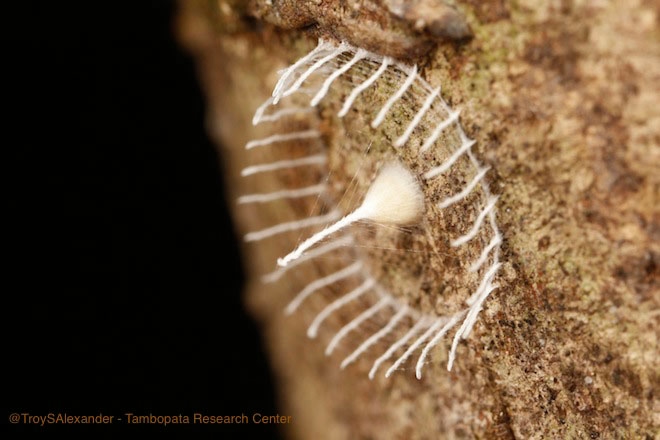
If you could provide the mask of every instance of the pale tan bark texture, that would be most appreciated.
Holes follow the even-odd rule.
[[[178,24],[180,41],[194,55],[208,102],[208,130],[222,147],[221,153],[231,198],[254,192],[249,180],[239,178],[240,169],[248,165],[245,143],[264,134],[250,123],[255,109],[269,96],[281,70],[315,47],[318,37],[347,41],[353,45],[419,65],[422,76],[432,85],[442,85],[442,95],[453,107],[462,109],[461,122],[467,134],[477,141],[473,152],[491,168],[487,182],[498,197],[497,218],[503,237],[498,288],[488,299],[471,336],[459,345],[457,361],[451,373],[446,371],[446,346],[441,344],[419,381],[408,366],[388,379],[379,374],[373,382],[366,377],[371,363],[366,358],[341,371],[341,356],[324,356],[325,343],[308,339],[304,332],[318,309],[313,303],[289,318],[281,312],[293,295],[325,269],[319,267],[297,272],[285,282],[262,285],[259,276],[273,269],[276,259],[291,250],[287,241],[276,239],[243,246],[244,258],[251,278],[245,302],[261,328],[274,371],[282,413],[292,415],[294,421],[283,429],[286,436],[297,439],[655,439],[660,428],[660,380],[658,342],[660,287],[660,4],[653,0],[571,0],[410,1],[380,0],[266,1],[199,0],[181,2]],[[237,234],[249,233],[263,217],[279,220],[287,210],[303,209],[296,202],[235,208]],[[330,117],[322,128],[331,148],[347,129]],[[423,308],[434,301],[425,292],[415,301]]]

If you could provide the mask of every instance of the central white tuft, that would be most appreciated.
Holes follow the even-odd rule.
[[[398,162],[393,162],[384,166],[372,184],[365,196],[363,203],[356,211],[361,211],[365,219],[381,223],[400,225],[410,224],[420,219],[424,209],[424,196],[419,184],[411,172]]]
[[[293,251],[284,257],[278,260],[278,265],[282,267],[302,256],[303,252],[330,235],[359,220],[370,220],[375,222],[396,225],[402,225],[409,224],[419,219],[423,213],[424,205],[424,196],[418,182],[410,171],[398,162],[392,162],[383,167],[367,192],[361,205],[355,210],[338,221],[312,236],[303,242]]]

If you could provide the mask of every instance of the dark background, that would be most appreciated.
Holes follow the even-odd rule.
[[[6,372],[2,382],[3,426],[15,434],[33,431],[55,434],[65,429],[83,430],[97,438],[109,433],[178,431],[187,437],[198,432],[213,438],[232,438],[257,432],[260,438],[276,438],[276,426],[128,426],[124,425],[80,427],[8,425],[8,416],[11,412],[90,414],[102,413],[122,417],[123,413],[170,415],[201,413],[209,415],[276,414],[271,379],[255,325],[246,314],[239,295],[244,281],[235,237],[227,209],[218,157],[204,130],[204,103],[192,61],[174,41],[173,16],[176,5],[170,1],[100,2],[91,9],[88,3],[64,6],[56,2],[33,3],[19,13],[4,12],[7,25],[3,28],[4,102],[9,114],[3,123],[5,160],[4,223],[3,362]]]

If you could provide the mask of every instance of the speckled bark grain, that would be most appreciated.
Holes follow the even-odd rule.
[[[469,135],[477,139],[475,151],[494,170],[489,173],[491,188],[499,195],[498,220],[505,238],[500,288],[490,297],[470,338],[460,348],[454,371],[446,373],[444,351],[439,349],[420,382],[408,371],[372,382],[367,379],[368,361],[339,371],[337,357],[325,358],[322,346],[303,336],[313,310],[285,319],[282,310],[293,286],[252,284],[246,301],[261,326],[270,352],[283,408],[297,421],[286,429],[291,438],[528,439],[654,438],[660,427],[658,355],[660,214],[660,5],[650,1],[530,1],[457,2],[455,6],[475,35],[468,42],[431,45],[427,30],[416,30],[389,10],[394,2],[354,2],[360,7],[348,20],[349,1],[334,15],[318,16],[319,12],[335,2],[309,2],[309,8],[295,13],[282,8],[294,3],[254,1],[248,5],[226,2],[182,2],[180,39],[195,55],[209,102],[209,129],[224,146],[222,152],[232,196],[251,192],[237,176],[245,164],[244,142],[260,134],[249,124],[254,109],[267,97],[277,78],[275,72],[313,48],[317,34],[343,36],[359,33],[362,39],[352,41],[376,52],[407,51],[415,57],[429,83],[443,86],[443,96],[455,107],[462,107],[461,120]],[[245,247],[247,267],[254,276],[269,270],[287,244],[273,240],[272,246]],[[235,212],[241,232],[249,231],[254,213],[248,209]],[[312,272],[294,280],[300,286],[315,276]],[[236,18],[231,26],[223,22],[223,16]],[[324,127],[329,137],[338,127]],[[279,212],[260,213],[278,219]]]

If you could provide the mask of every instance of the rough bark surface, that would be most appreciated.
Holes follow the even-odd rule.
[[[251,192],[238,173],[247,164],[244,143],[260,134],[250,123],[255,108],[269,96],[279,71],[315,46],[317,36],[334,36],[376,52],[407,57],[420,66],[429,83],[442,86],[445,100],[464,109],[460,118],[469,136],[478,140],[474,151],[494,170],[488,175],[492,190],[499,194],[498,221],[504,236],[500,289],[491,295],[470,338],[460,346],[457,366],[448,374],[442,359],[430,366],[420,382],[409,372],[368,381],[368,361],[340,371],[336,357],[325,358],[322,345],[304,336],[312,311],[285,317],[281,311],[294,292],[316,275],[300,274],[290,282],[265,286],[258,279],[288,247],[282,242],[244,246],[245,259],[252,281],[246,294],[247,305],[262,327],[277,382],[283,413],[294,415],[294,423],[285,428],[289,438],[309,439],[376,438],[434,439],[439,438],[654,439],[660,427],[660,382],[658,342],[660,282],[660,2],[648,0],[619,1],[461,1],[450,7],[441,2],[419,1],[404,9],[397,1],[198,1],[181,2],[179,39],[195,55],[208,100],[208,128],[219,144],[232,197]],[[239,234],[250,231],[256,215],[277,218],[279,214],[247,208],[234,213]],[[277,209],[295,209],[278,203]]]

